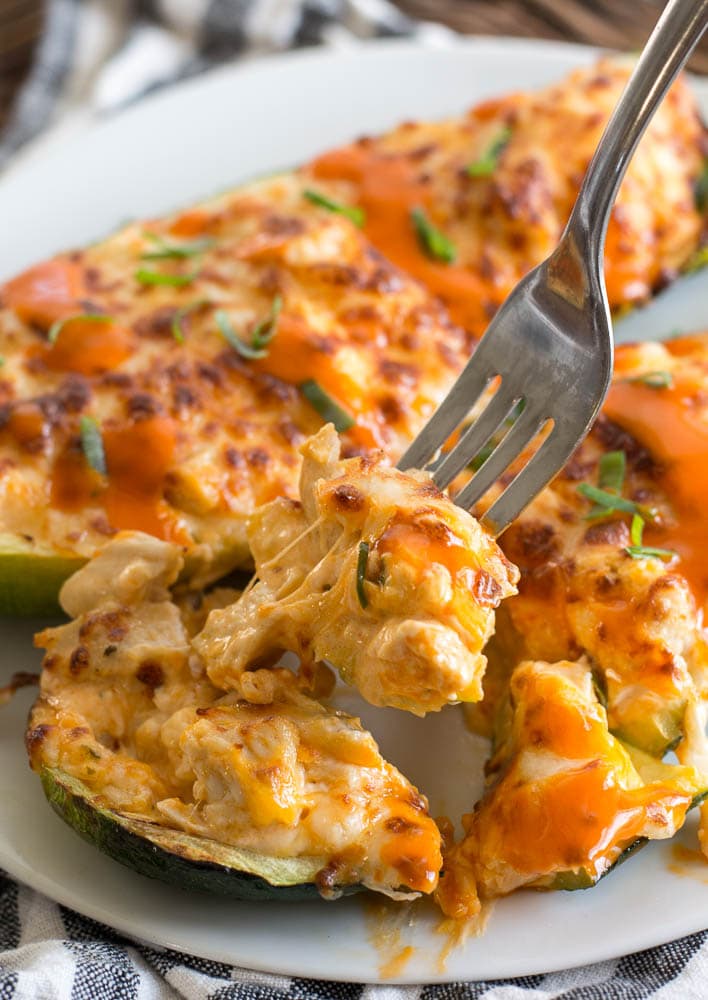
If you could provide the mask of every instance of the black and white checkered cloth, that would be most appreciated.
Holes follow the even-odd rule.
[[[0,870],[0,1000],[159,1000],[184,997],[190,1000],[450,1000],[545,1000],[644,1000],[708,1000],[708,931],[653,949],[589,967],[512,980],[431,986],[367,986],[322,982],[258,973],[129,942],[106,927],[81,916],[14,882]],[[49,0],[43,36],[32,71],[18,100],[9,126],[0,138],[0,168],[28,141],[59,121],[110,113],[156,88],[201,71],[218,62],[317,43],[345,45],[356,39],[407,34],[434,41],[444,29],[410,22],[384,0]]]

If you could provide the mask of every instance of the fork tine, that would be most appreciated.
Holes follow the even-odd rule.
[[[434,470],[434,481],[439,488],[444,489],[455,477],[463,469],[467,466],[502,424],[518,402],[518,397],[511,396],[505,389],[504,380],[498,390],[482,412],[465,432],[457,444],[440,462]]]
[[[497,373],[489,363],[485,363],[486,357],[482,344],[476,351],[444,400],[398,462],[397,467],[404,471],[414,468],[425,468],[436,453],[464,419]]]
[[[577,444],[575,437],[561,432],[557,424],[537,451],[481,519],[484,526],[496,536],[500,535],[528,504],[555,476],[573,452]]]
[[[503,439],[480,468],[466,485],[455,497],[455,503],[466,509],[470,509],[502,474],[530,442],[544,423],[546,418],[540,416],[538,412],[530,412],[528,407],[518,418]]]

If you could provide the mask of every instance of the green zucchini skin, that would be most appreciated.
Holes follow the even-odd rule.
[[[0,616],[16,618],[21,617],[56,617],[62,614],[58,600],[58,593],[65,580],[85,564],[85,559],[55,555],[42,555],[15,550],[3,550],[0,544]]]
[[[198,890],[246,901],[298,901],[322,899],[315,881],[317,874],[327,863],[319,858],[279,858],[263,856],[162,827],[152,822],[124,816],[100,805],[96,797],[79,781],[59,770],[46,768],[39,772],[45,794],[55,812],[84,839],[120,863],[143,875],[189,890]],[[365,889],[360,885],[337,887],[337,894],[349,894]]]
[[[15,618],[38,618],[55,619],[63,616],[58,597],[62,584],[88,561],[83,557],[54,551],[48,548],[40,548],[16,535],[0,532],[0,617]],[[193,586],[204,587],[230,574],[242,571],[251,575],[252,559],[245,540],[238,538],[228,546],[216,551],[207,573],[187,552],[179,583],[190,583],[194,580]]]

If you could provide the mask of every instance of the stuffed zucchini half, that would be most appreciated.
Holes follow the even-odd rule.
[[[596,697],[590,665],[584,662],[525,662],[515,668],[497,720],[496,749],[487,767],[489,787],[471,814],[464,819],[465,835],[446,855],[437,897],[444,911],[455,919],[475,915],[482,900],[501,896],[523,887],[542,889],[578,889],[592,886],[647,840],[670,838],[683,823],[688,810],[702,800],[708,787],[705,776],[692,766],[665,764],[623,745],[609,733],[606,712]]]
[[[519,592],[506,601],[497,628],[493,683],[484,683],[488,700],[477,719],[488,734],[496,707],[495,692],[503,694],[510,669],[522,660],[577,660],[582,654],[589,658],[613,735],[658,759],[673,748],[680,753],[687,734],[686,720],[692,704],[701,697],[708,671],[708,654],[702,622],[708,610],[708,580],[704,563],[708,544],[708,481],[705,474],[708,446],[708,335],[702,334],[661,343],[628,344],[617,349],[613,382],[601,415],[590,434],[555,480],[533,501],[500,540],[506,555],[520,570]]]
[[[87,785],[58,768],[42,768],[40,776],[46,797],[58,815],[83,838],[116,860],[139,873],[187,889],[195,889],[246,900],[278,899],[283,901],[315,898],[328,889],[322,875],[327,871],[327,860],[321,857],[273,857],[227,845],[215,840],[197,836],[107,808],[103,797],[94,793]],[[347,893],[364,887],[357,885],[342,887],[338,892]]]
[[[434,891],[441,863],[440,836],[422,795],[393,767],[383,760],[373,739],[354,718],[324,707],[314,696],[331,689],[331,672],[323,666],[301,679],[287,669],[262,667],[247,671],[231,689],[215,688],[189,638],[208,608],[235,599],[235,593],[222,590],[207,598],[207,608],[196,608],[191,597],[178,607],[168,591],[183,567],[179,547],[139,533],[126,533],[113,541],[62,587],[62,605],[73,621],[40,633],[35,641],[45,649],[40,696],[32,711],[26,741],[32,767],[40,774],[47,797],[59,814],[86,839],[138,872],[187,887],[207,889],[247,899],[329,897],[363,887],[404,898]]]

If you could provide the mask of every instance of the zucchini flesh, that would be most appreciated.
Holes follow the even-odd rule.
[[[100,797],[95,795],[80,781],[58,769],[43,768],[40,775],[46,797],[59,816],[83,838],[115,860],[144,875],[190,890],[199,890],[249,901],[275,900],[280,901],[299,901],[321,898],[316,882],[317,874],[327,865],[327,859],[312,857],[282,858],[267,856],[161,826],[148,820],[121,814],[100,804]],[[358,884],[337,887],[337,894],[348,894],[363,890],[364,886]]]

